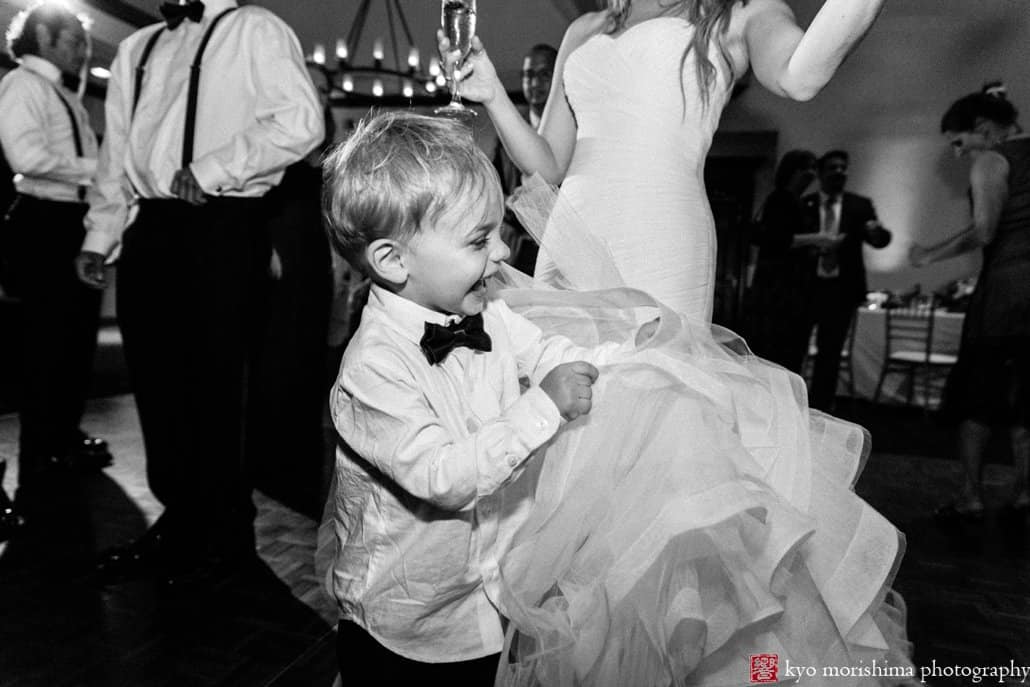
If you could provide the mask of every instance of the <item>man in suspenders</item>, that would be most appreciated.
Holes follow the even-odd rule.
[[[110,581],[154,572],[173,579],[224,561],[254,556],[253,504],[244,462],[248,369],[259,330],[263,293],[270,257],[262,197],[281,180],[284,168],[308,154],[323,138],[323,115],[295,33],[270,11],[254,6],[239,8],[233,0],[208,0],[161,6],[166,22],[139,30],[121,43],[112,65],[105,108],[106,130],[77,267],[81,280],[99,289],[105,285],[103,263],[117,259],[117,309],[144,439],[149,487],[165,508],[161,517],[139,540],[100,556],[101,576]]]
[[[0,81],[0,142],[14,181],[16,195],[11,206],[0,209],[8,218],[1,229],[0,244],[5,260],[4,289],[20,299],[22,352],[18,367],[22,371],[17,508],[30,523],[48,513],[60,518],[61,504],[54,502],[55,477],[85,468],[93,470],[111,463],[106,444],[79,431],[93,364],[100,308],[100,294],[76,280],[74,262],[84,235],[85,196],[96,170],[97,142],[87,113],[76,94],[63,86],[62,76],[80,76],[89,49],[84,19],[59,5],[39,3],[15,17],[8,35],[8,51],[21,64]]]

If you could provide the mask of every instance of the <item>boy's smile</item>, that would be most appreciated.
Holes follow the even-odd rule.
[[[441,212],[435,220],[406,242],[404,258],[408,279],[399,294],[425,307],[443,313],[467,316],[482,313],[487,301],[486,280],[498,271],[500,264],[509,256],[509,250],[500,237],[502,206],[499,191],[494,184],[484,184],[484,188],[470,190]]]

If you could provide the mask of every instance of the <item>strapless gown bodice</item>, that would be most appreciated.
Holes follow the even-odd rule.
[[[578,213],[592,233],[606,245],[625,284],[646,291],[676,311],[696,320],[711,320],[716,248],[713,220],[704,187],[703,170],[708,149],[730,90],[728,70],[714,48],[710,58],[718,73],[706,100],[701,94],[693,51],[685,54],[695,32],[692,25],[680,18],[666,17],[645,21],[614,37],[603,34],[594,35],[569,56],[563,76],[568,98],[576,118],[578,133],[572,161],[560,193]],[[537,271],[546,275],[549,264],[545,250]]]

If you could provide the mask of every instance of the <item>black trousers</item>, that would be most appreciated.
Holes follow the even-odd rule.
[[[65,454],[79,438],[78,427],[83,413],[94,361],[102,293],[81,283],[75,275],[74,260],[79,252],[85,234],[82,221],[88,206],[79,203],[48,201],[20,194],[11,209],[4,227],[4,249],[8,251],[12,282],[21,301],[21,384],[19,454],[19,488],[32,491],[42,475],[48,456]]]
[[[252,547],[254,507],[244,459],[248,369],[255,352],[269,252],[262,214],[263,199],[209,198],[203,207],[177,200],[142,200],[137,221],[125,232],[117,276],[117,306],[127,363],[134,389],[147,458],[147,476],[150,489],[165,508],[160,524],[168,546],[182,545],[202,554],[226,547]]]
[[[338,625],[337,654],[342,686],[347,687],[360,687],[366,685],[382,685],[391,687],[408,685],[425,686],[434,685],[460,687],[489,687],[494,684],[499,658],[499,653],[474,660],[448,663],[424,663],[405,658],[388,650],[356,624],[342,620]]]
[[[806,342],[813,325],[817,326],[816,341],[818,352],[814,364],[810,395],[810,407],[829,412],[833,410],[839,378],[839,368],[848,329],[858,304],[850,294],[842,289],[838,279],[819,279],[815,289],[811,322],[806,333]]]

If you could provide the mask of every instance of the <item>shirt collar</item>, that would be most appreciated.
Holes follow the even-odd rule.
[[[842,202],[843,193],[832,196],[820,190],[819,192],[820,204],[825,205],[829,199],[835,204],[838,204]]]
[[[458,321],[461,317],[433,311],[377,285],[373,284],[370,289],[368,300],[368,305],[380,313],[383,319],[406,338],[416,343],[420,342],[425,332],[425,326],[427,322],[440,325],[445,325]]]
[[[39,75],[56,84],[60,82],[61,76],[61,72],[59,68],[48,60],[32,54],[25,54],[20,59],[21,65],[27,69]]]
[[[204,14],[205,18],[213,18],[226,9],[239,6],[237,0],[204,0],[205,5]]]
[[[204,10],[201,22],[193,26],[205,27],[216,17],[227,9],[239,7],[237,0],[202,0],[204,4]],[[188,25],[193,22],[187,22]]]

